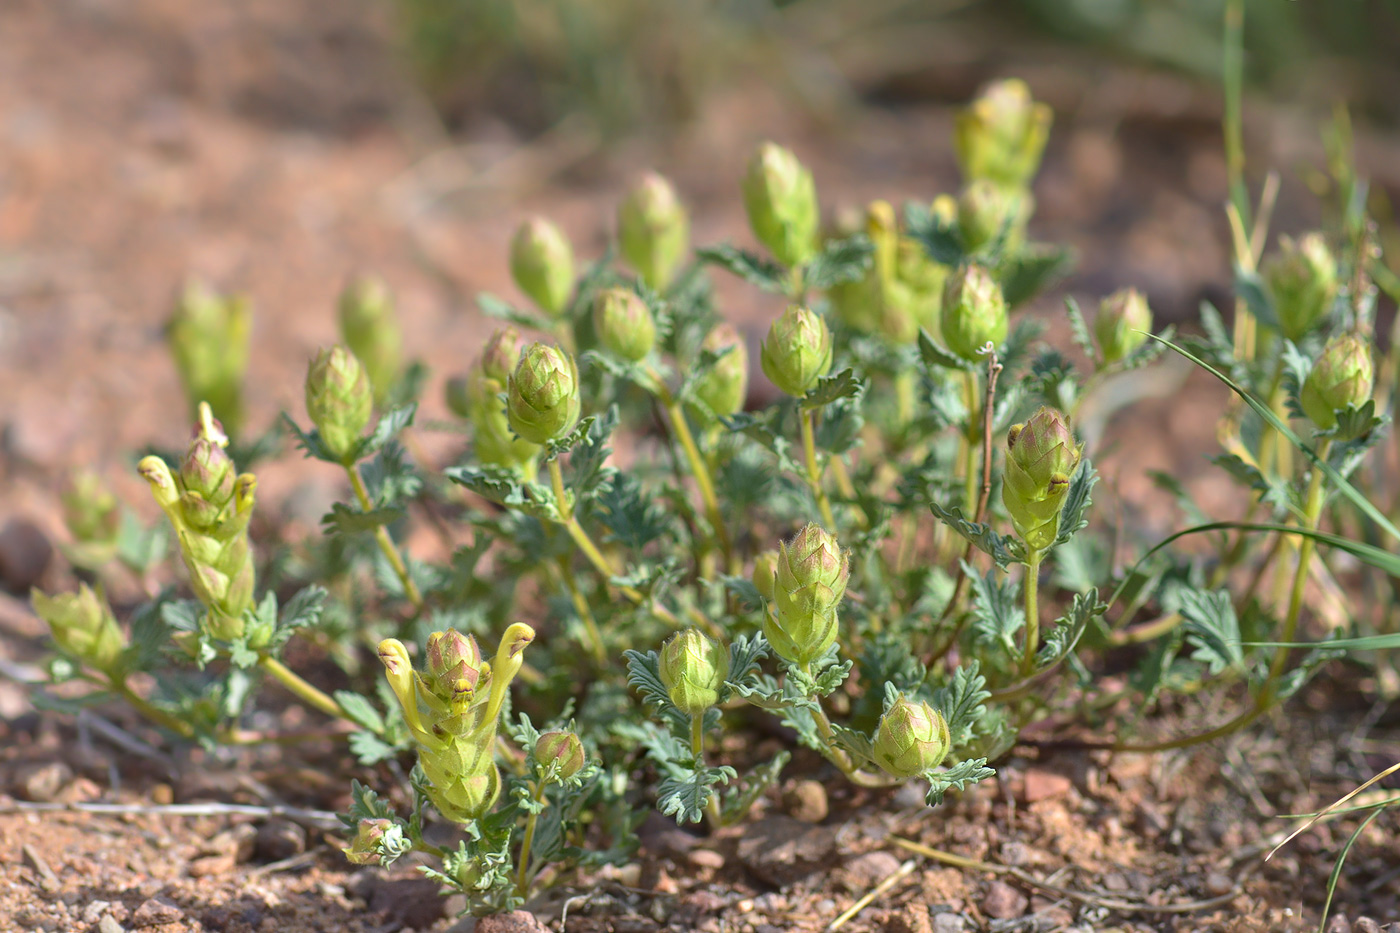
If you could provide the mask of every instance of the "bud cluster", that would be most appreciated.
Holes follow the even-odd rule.
[[[732,416],[742,410],[747,399],[749,364],[749,353],[743,338],[735,328],[727,323],[720,322],[707,334],[701,345],[701,350],[714,352],[727,351],[717,360],[712,368],[696,379],[693,385],[693,396],[705,406],[699,413],[702,421],[710,422],[716,417]]]
[[[765,614],[762,632],[776,654],[792,664],[805,666],[822,657],[836,640],[839,626],[838,608],[845,592],[849,575],[849,555],[840,548],[835,538],[816,524],[809,524],[790,541],[779,545],[772,583],[774,611]],[[760,570],[756,567],[755,582],[762,588],[758,581]]]
[[[180,295],[167,329],[168,342],[192,409],[196,411],[200,403],[208,402],[214,414],[230,433],[236,434],[241,425],[243,414],[242,384],[248,365],[252,318],[249,302],[242,296],[219,296],[203,283],[191,281]]]
[[[107,602],[84,582],[76,593],[66,593],[50,596],[35,588],[31,593],[31,600],[36,614],[48,624],[54,640],[62,650],[102,672],[113,674],[120,670],[122,654],[126,647],[126,640]]]
[[[955,152],[964,177],[969,181],[985,180],[1010,191],[1025,190],[1038,170],[1053,116],[1050,106],[1034,101],[1026,84],[1017,79],[995,81],[985,87],[977,99],[957,116],[954,133]]]
[[[465,378],[450,381],[447,388],[447,401],[453,412],[471,423],[475,456],[484,463],[522,471],[527,475],[532,475],[539,446],[516,436],[511,430],[505,400],[510,375],[518,363],[525,345],[518,331],[511,325],[495,332],[486,344],[480,360]]]
[[[532,627],[519,622],[507,628],[492,662],[485,661],[474,638],[451,629],[432,634],[426,643],[424,669],[415,671],[405,645],[393,638],[380,642],[377,653],[385,667],[386,678],[400,705],[404,720],[418,747],[420,765],[429,782],[428,797],[444,817],[455,822],[469,822],[488,814],[500,793],[501,779],[493,757],[499,718],[510,684],[523,663],[522,652],[536,636]]]
[[[664,291],[671,285],[689,246],[689,220],[686,210],[669,181],[659,174],[648,172],[628,194],[619,208],[618,229],[622,256],[648,286],[656,291]]]
[[[833,359],[833,338],[824,319],[809,309],[791,304],[773,323],[762,345],[760,359],[763,371],[779,390],[794,397],[803,397],[830,370]]]
[[[518,287],[535,302],[537,306],[552,318],[559,318],[566,309],[574,288],[574,259],[572,247],[562,231],[550,221],[536,217],[526,221],[517,231],[512,241],[510,253],[510,266],[512,275]]]
[[[766,142],[757,149],[750,160],[742,184],[742,194],[750,225],[757,239],[785,266],[796,267],[807,263],[816,254],[819,222],[819,211],[813,176],[792,152],[771,142]]]
[[[1373,387],[1373,366],[1369,349],[1364,341],[1352,334],[1344,334],[1329,341],[1309,373],[1300,392],[1300,402],[1305,414],[1321,430],[1330,430],[1337,425],[1336,413],[1352,407],[1358,408],[1371,398]]]
[[[243,636],[245,629],[243,616],[254,604],[254,568],[247,531],[255,501],[256,479],[251,473],[238,474],[225,448],[229,440],[205,403],[200,408],[200,421],[177,473],[159,456],[148,456],[138,463],[138,470],[149,484],[154,497],[171,522],[196,596],[206,609],[205,634],[228,641]]]
[[[509,427],[520,439],[533,444],[542,445],[565,435],[577,422],[580,411],[579,376],[574,358],[567,351],[541,343],[533,343],[523,351],[508,380],[507,407]]]
[[[924,702],[915,702],[901,695],[880,718],[873,744],[874,761],[894,778],[907,779],[923,775],[937,767],[946,756],[951,746],[951,738],[948,725],[942,714]]]
[[[65,526],[72,540],[63,546],[64,555],[75,565],[90,570],[95,570],[114,558],[117,554],[121,520],[120,508],[116,498],[98,475],[92,471],[81,470],[72,475],[61,495],[62,514]]]
[[[304,392],[306,409],[309,417],[316,427],[323,444],[332,455],[347,463],[352,461],[360,440],[372,416],[373,398],[371,385],[359,358],[345,347],[337,345],[320,351],[309,363]]]
[[[1008,309],[1001,289],[986,267],[974,264],[955,269],[948,277],[943,292],[940,321],[942,338],[950,351],[968,361],[977,362],[983,359],[983,350],[989,343],[998,348],[1005,340],[1008,332]]]
[[[862,279],[835,285],[829,293],[834,312],[845,324],[861,332],[879,334],[894,346],[905,345],[916,341],[920,328],[937,331],[942,289],[949,269],[931,260],[922,244],[900,231],[893,206],[888,201],[874,201],[867,207],[864,228],[875,248],[872,266]]]
[[[1077,445],[1064,416],[1053,408],[1041,407],[1026,423],[1013,425],[1008,432],[1006,463],[1003,481],[1003,502],[1018,534],[1031,551],[1040,551],[1052,546],[1058,534],[1060,516],[1072,477],[1081,459],[1083,445]]]
[[[398,379],[402,368],[402,332],[397,320],[392,296],[383,281],[373,278],[362,278],[349,285],[341,295],[339,303],[339,322],[342,340],[363,366],[373,393],[374,404],[383,407],[388,393]]]
[[[1297,341],[1318,326],[1329,312],[1338,286],[1336,261],[1322,234],[1313,231],[1296,240],[1287,236],[1280,236],[1279,250],[1265,261],[1261,270],[1271,296],[1281,332],[1289,339]]]
[[[722,646],[697,629],[691,628],[678,633],[664,643],[660,655],[659,674],[673,704],[684,713],[692,717],[701,715],[719,702],[720,692],[729,671],[729,655]]]
[[[637,293],[628,288],[615,287],[600,290],[593,300],[593,321],[600,344],[609,352],[624,359],[636,362],[643,360],[650,354],[656,343],[656,326],[651,310]]]
[[[1138,349],[1147,339],[1153,324],[1152,313],[1144,296],[1134,288],[1118,290],[1101,302],[1094,326],[1095,337],[1104,363],[1109,364],[1121,361]]]

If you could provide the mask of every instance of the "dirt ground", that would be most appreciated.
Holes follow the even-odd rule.
[[[1063,54],[1029,47],[1020,59],[934,69],[911,85],[835,129],[791,115],[760,87],[718,98],[696,125],[664,143],[645,139],[601,155],[589,133],[565,128],[541,140],[518,139],[506,126],[474,126],[463,139],[447,140],[391,61],[383,19],[370,3],[5,0],[0,12],[0,565],[8,592],[0,604],[0,931],[465,931],[472,925],[405,865],[388,874],[346,864],[329,814],[348,803],[343,750],[328,743],[289,755],[169,748],[120,707],[78,717],[35,711],[14,678],[42,659],[42,638],[24,599],[29,584],[64,585],[62,561],[38,559],[61,534],[55,490],[67,467],[96,465],[136,509],[153,512],[126,456],[146,444],[175,445],[186,433],[184,403],[160,333],[178,286],[191,274],[252,296],[258,312],[247,397],[254,429],[299,406],[305,360],[334,337],[333,299],[352,274],[374,271],[393,286],[407,330],[407,349],[434,370],[424,420],[441,416],[441,381],[469,364],[490,328],[471,303],[479,289],[510,294],[505,244],[522,217],[543,210],[561,222],[586,256],[602,252],[619,192],[646,166],[671,174],[692,206],[696,242],[745,238],[735,182],[749,148],[764,136],[790,143],[813,168],[827,205],[857,205],[875,196],[928,198],[957,184],[949,143],[953,99],[1001,69],[1023,74],[1060,114],[1037,195],[1036,236],[1075,244],[1082,260],[1070,287],[1084,304],[1126,283],[1145,288],[1161,320],[1189,321],[1200,301],[1229,294],[1217,101],[1211,88],[1110,64],[1069,66]],[[1400,720],[1341,667],[1270,721],[1222,747],[1143,758],[1026,744],[1003,766],[999,778],[933,812],[909,798],[817,783],[817,762],[790,766],[786,793],[740,832],[704,841],[655,818],[643,828],[643,863],[567,886],[531,908],[555,929],[622,933],[819,930],[891,875],[900,877],[843,927],[849,931],[1300,930],[1315,926],[1328,872],[1356,822],[1322,824],[1265,864],[1261,857],[1292,823],[1280,816],[1320,808],[1397,758]],[[1169,470],[1189,484],[1207,512],[1230,508],[1233,492],[1208,466],[1220,390],[1195,376],[1181,388],[1165,380],[1133,419],[1116,421],[1101,466],[1125,518],[1152,534],[1177,520],[1144,480],[1147,469]],[[1360,835],[1337,893],[1338,933],[1400,920],[1400,855],[1390,817]],[[1286,170],[1279,228],[1296,231],[1317,213],[1293,169],[1318,155],[1313,118],[1257,103],[1250,126],[1251,155]],[[329,478],[290,457],[260,472],[260,498],[287,515],[327,494]],[[757,336],[775,308],[741,286],[722,284],[726,312]],[[1362,168],[1400,190],[1400,145],[1382,136],[1364,137]],[[938,865],[890,842],[895,835],[1003,867],[998,875]],[[1215,697],[1165,719],[1162,728],[1227,717],[1241,698]],[[478,933],[530,927],[519,917],[477,924]],[[133,813],[81,812],[92,804],[131,805]],[[452,439],[423,435],[430,452],[446,451]],[[1059,321],[1054,299],[1032,311]],[[203,813],[161,812],[204,803]]]

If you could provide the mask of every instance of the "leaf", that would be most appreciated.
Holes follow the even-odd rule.
[[[642,699],[668,720],[673,727],[688,728],[689,718],[671,702],[668,690],[660,678],[659,667],[659,655],[654,651],[642,652],[632,649],[624,652],[628,674],[628,684],[641,695]]]
[[[703,821],[705,809],[713,795],[717,794],[716,785],[725,784],[737,777],[735,769],[729,766],[697,768],[683,777],[667,777],[659,783],[657,807],[662,814],[673,818],[680,824],[688,822],[697,823]]]
[[[972,363],[957,356],[936,343],[926,330],[921,329],[918,338],[920,358],[927,367],[932,368],[938,367],[958,371],[964,371],[972,368]]]
[[[995,770],[986,766],[986,758],[966,760],[943,772],[928,775],[930,786],[925,798],[927,806],[933,807],[941,804],[947,792],[954,789],[960,791],[964,790],[966,785],[972,784],[995,775]]]
[[[1005,570],[1010,564],[1024,560],[1024,545],[1017,539],[1005,537],[992,530],[989,524],[975,523],[967,520],[959,508],[942,505],[936,502],[930,502],[930,509],[935,516],[947,524],[960,535],[989,556]]]
[[[1069,248],[1044,244],[1029,244],[996,271],[1008,307],[1013,309],[1034,297],[1070,273],[1075,265],[1075,255]]]
[[[1236,263],[1235,268],[1235,292],[1245,303],[1249,310],[1261,324],[1276,332],[1281,330],[1279,320],[1271,299],[1258,274],[1244,269]]]
[[[360,821],[366,819],[384,819],[397,820],[396,814],[387,801],[371,788],[352,778],[351,795],[352,801],[349,810],[338,817],[347,830],[355,831]]]
[[[1089,328],[1078,303],[1072,296],[1067,295],[1064,300],[1066,310],[1069,320],[1074,341],[1082,350],[1092,365],[1098,366],[1102,363],[1098,348],[1090,332]]]
[[[393,506],[414,497],[422,490],[423,479],[405,457],[404,448],[396,442],[390,442],[384,446],[374,458],[358,466],[371,500],[377,505],[383,507]]]
[[[1125,371],[1135,370],[1153,362],[1165,352],[1165,347],[1160,343],[1153,341],[1146,341],[1119,363],[1119,367]],[[1169,325],[1161,330],[1161,336],[1167,340],[1172,340],[1175,336],[1175,325]]]
[[[1045,633],[1043,642],[1036,659],[1037,669],[1043,670],[1060,662],[1074,649],[1090,622],[1105,612],[1108,607],[1098,602],[1098,589],[1090,587],[1086,592],[1075,594],[1070,607],[1066,613],[1055,621],[1054,627]]]
[[[360,765],[367,766],[394,759],[400,754],[400,747],[386,742],[371,732],[357,731],[350,735],[348,741],[349,748]]]
[[[742,434],[770,451],[776,456],[781,470],[797,475],[805,475],[805,471],[793,458],[789,452],[793,443],[776,431],[771,423],[778,409],[763,413],[740,412],[721,420],[730,431]]]
[[[857,233],[847,238],[827,241],[820,251],[804,269],[805,288],[821,291],[827,290],[838,284],[860,280],[871,267],[875,249],[873,243],[865,233]]]
[[[385,723],[383,717],[367,699],[359,694],[348,690],[336,690],[333,695],[340,708],[351,721],[373,733],[382,734],[385,730]]]
[[[770,653],[768,644],[761,634],[741,635],[732,642],[729,649],[729,680],[734,683],[744,683],[758,670],[759,662]]]
[[[962,568],[972,584],[973,596],[972,630],[976,641],[985,644],[999,644],[1011,658],[1018,655],[1016,637],[1025,624],[1025,612],[1018,599],[1019,587],[1008,579],[1003,582],[997,582],[995,569],[980,575],[975,568],[965,563]]]
[[[1226,669],[1240,669],[1244,663],[1239,625],[1229,592],[1222,590],[1210,593],[1184,588],[1179,591],[1180,611],[1185,623],[1183,627],[1188,642],[1195,647],[1192,658],[1208,665],[1210,672],[1217,675]]]
[[[703,247],[696,250],[697,259],[705,263],[718,266],[766,291],[778,294],[787,294],[790,280],[786,269],[777,263],[727,244],[720,244],[712,247]]]
[[[317,584],[311,584],[302,589],[290,599],[282,610],[279,627],[287,631],[316,625],[319,621],[325,606],[329,591]]]
[[[731,825],[741,820],[768,788],[776,783],[791,756],[787,750],[781,750],[767,763],[753,768],[739,786],[738,790],[723,801],[721,811],[721,823]]]
[[[411,402],[406,405],[389,411],[380,418],[371,434],[361,439],[354,452],[353,460],[364,459],[378,452],[402,431],[412,425],[417,409],[417,402]]]
[[[548,333],[552,328],[551,323],[543,317],[533,312],[520,310],[502,299],[488,292],[482,292],[477,295],[477,304],[480,310],[489,317],[505,321],[534,330]]]
[[[1367,440],[1374,430],[1388,423],[1388,419],[1376,416],[1376,403],[1374,398],[1366,400],[1360,407],[1350,405],[1343,409],[1335,410],[1337,424],[1331,429],[1319,433],[1318,437],[1329,437],[1339,443],[1353,443]]]
[[[549,488],[537,483],[524,484],[513,470],[497,466],[476,467],[472,466],[447,467],[443,472],[449,479],[498,504],[544,521],[557,521],[559,516],[552,492]]]
[[[167,524],[163,522],[155,523],[148,528],[144,527],[134,513],[122,510],[117,541],[117,558],[122,563],[139,574],[143,573],[163,561],[168,551],[170,537]]]
[[[314,428],[309,432],[303,431],[287,412],[282,412],[282,418],[297,441],[297,446],[304,451],[306,457],[319,460],[339,466],[343,466],[343,461],[338,457],[332,454],[322,441],[318,431]]]
[[[352,508],[346,504],[337,502],[332,505],[332,510],[321,518],[321,523],[328,533],[351,535],[373,532],[379,528],[392,524],[403,516],[405,510],[400,507],[375,508],[367,512]]]
[[[613,404],[602,416],[591,416],[585,420],[587,426],[581,423],[582,434],[575,443],[571,445],[572,452],[566,476],[568,487],[574,493],[576,503],[582,503],[599,493],[611,483],[616,471],[604,465],[612,450],[608,443],[619,422],[619,409]]]
[[[965,744],[972,739],[977,721],[985,711],[985,702],[992,694],[987,690],[985,677],[980,674],[978,661],[974,660],[954,671],[952,682],[934,691],[931,704],[942,713],[948,725],[953,749]]]
[[[164,624],[175,631],[192,632],[198,631],[206,610],[197,600],[172,600],[163,603],[160,608],[160,617]]]
[[[1059,531],[1054,546],[1063,544],[1088,525],[1087,512],[1092,502],[1092,490],[1097,481],[1097,473],[1090,460],[1086,457],[1082,461],[1079,468],[1071,482],[1061,513]]]
[[[835,374],[822,377],[817,384],[800,402],[801,408],[805,410],[818,409],[842,399],[860,398],[865,390],[865,383],[857,377],[851,368],[846,368]]]
[[[1212,463],[1220,467],[1247,487],[1261,493],[1261,501],[1272,505],[1279,509],[1287,508],[1290,503],[1290,490],[1286,484],[1266,477],[1256,466],[1244,460],[1237,454],[1227,453],[1210,458]]]
[[[941,265],[953,267],[962,263],[965,258],[961,237],[954,221],[944,221],[935,216],[926,204],[908,201],[905,206],[905,225],[909,236],[920,242],[928,256]]]
[[[597,518],[608,531],[607,540],[618,544],[629,551],[640,552],[652,543],[666,538],[671,533],[672,516],[658,505],[656,497],[645,492],[637,476],[631,473],[619,473],[597,497]]]

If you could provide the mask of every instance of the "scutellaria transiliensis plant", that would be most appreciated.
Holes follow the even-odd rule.
[[[174,313],[167,326],[167,339],[184,387],[191,412],[197,415],[199,404],[207,403],[229,434],[238,435],[244,416],[243,383],[249,360],[252,319],[251,305],[246,297],[219,295],[203,282],[191,281],[177,299]]]
[[[155,599],[128,619],[104,602],[104,589],[35,598],[60,654],[54,677],[80,677],[127,700],[182,741],[277,740],[245,727],[263,673],[322,718],[340,720],[350,751],[366,766],[416,763],[409,788],[356,786],[345,818],[347,859],[384,866],[411,853],[478,914],[514,907],[575,869],[624,860],[650,800],[677,820],[729,825],[782,781],[790,748],[758,758],[726,733],[770,715],[823,761],[820,774],[872,788],[925,780],[930,805],[990,774],[1025,728],[1092,716],[1104,748],[1153,750],[1213,739],[1248,726],[1305,682],[1334,651],[1328,645],[1300,657],[1241,638],[1244,618],[1263,641],[1293,642],[1305,631],[1311,552],[1319,545],[1385,566],[1372,550],[1350,545],[1345,534],[1400,536],[1350,480],[1384,432],[1394,360],[1374,360],[1373,250],[1364,227],[1271,241],[1239,219],[1239,306],[1232,334],[1208,306],[1200,337],[1155,333],[1151,309],[1138,291],[1098,296],[1092,322],[1066,296],[1071,345],[1048,345],[1027,303],[1056,283],[1073,259],[1068,249],[1034,240],[1033,187],[1051,113],[1016,80],[993,84],[958,118],[953,146],[963,173],[961,191],[923,192],[900,208],[884,197],[823,226],[817,178],[792,152],[772,142],[758,146],[731,195],[745,207],[754,249],[715,243],[691,251],[688,210],[676,187],[647,174],[615,211],[617,243],[597,258],[577,256],[557,225],[538,217],[523,224],[503,256],[526,304],[481,295],[482,311],[502,321],[476,363],[447,385],[454,420],[414,430],[449,430],[463,442],[441,473],[411,455],[418,385],[394,362],[399,352],[387,292],[360,291],[337,346],[310,361],[303,400],[311,425],[286,424],[304,452],[347,490],[308,539],[260,547],[248,536],[255,484],[240,451],[225,447],[214,413],[202,409],[198,430],[178,468],[154,457],[141,462],[174,531],[195,599],[179,599],[142,576]],[[1242,515],[1204,516],[1178,533],[1214,543],[1213,552],[1157,544],[1094,520],[1092,460],[1109,413],[1155,384],[1143,371],[1167,347],[1207,365],[1248,400],[1225,409],[1218,460],[1249,500]],[[1250,701],[1235,717],[1198,733],[1142,740],[1100,708],[1092,682],[1112,664],[1132,663],[1143,706],[1186,678],[1248,683]],[[281,648],[300,631],[344,665],[330,694],[311,685],[283,663]],[[143,696],[136,674],[159,674],[175,640],[193,654],[206,688],[188,698],[160,690]],[[83,493],[70,518],[75,543],[104,554],[112,543],[113,503],[94,490]],[[725,322],[711,275],[732,273],[755,288],[758,323]],[[1193,516],[1201,510],[1169,475],[1157,479]],[[385,678],[361,670],[367,645],[379,645]],[[504,632],[499,650],[488,660],[477,643]],[[521,708],[553,718],[510,716],[510,692]]]

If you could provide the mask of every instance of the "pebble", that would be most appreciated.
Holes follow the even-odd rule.
[[[1073,784],[1068,776],[1037,767],[1032,767],[1026,771],[1024,777],[1023,800],[1028,804],[1047,799],[1063,796],[1069,792]]]
[[[110,906],[110,902],[102,900],[96,900],[89,902],[83,906],[80,916],[85,923],[92,924],[96,924],[107,911]]]
[[[490,915],[478,919],[475,928],[476,933],[548,933],[548,928],[539,921],[531,912],[521,910]]]
[[[188,866],[188,873],[191,878],[197,878],[225,874],[232,872],[237,864],[235,854],[230,852],[193,859]]]
[[[260,826],[256,832],[255,849],[257,858],[266,861],[280,861],[300,854],[306,850],[306,833],[302,827],[291,821],[279,819],[272,819]]]
[[[53,548],[44,532],[32,521],[22,518],[8,520],[0,531],[0,584],[13,593],[25,593],[40,580],[53,554]]]
[[[179,922],[184,919],[183,911],[167,898],[155,897],[147,900],[138,907],[132,917],[132,922],[137,929],[156,927]]]
[[[110,914],[104,914],[98,922],[97,927],[98,933],[126,933],[126,929]]]
[[[696,848],[686,855],[686,860],[694,866],[718,871],[724,867],[726,861],[723,855],[711,849]]]
[[[789,815],[800,821],[808,823],[819,823],[827,818],[829,811],[828,797],[824,786],[819,781],[809,780],[802,780],[795,783],[784,796],[784,803]]]
[[[989,916],[996,919],[1011,919],[1023,916],[1029,904],[1029,899],[1017,889],[1002,881],[996,880],[991,883],[982,901],[982,909]]]
[[[889,877],[899,870],[900,862],[897,857],[887,851],[872,851],[856,857],[845,868],[853,888],[861,889],[872,887]]]
[[[962,915],[949,913],[940,913],[933,916],[932,929],[934,933],[964,933],[965,927],[965,921]]]
[[[254,854],[258,831],[251,823],[239,823],[214,836],[207,845],[207,851],[213,855],[230,857],[233,864],[248,861]]]
[[[72,771],[66,763],[56,761],[37,763],[29,763],[17,769],[14,784],[16,792],[24,799],[36,802],[52,802],[72,777]]]
[[[1351,923],[1345,914],[1337,914],[1331,917],[1325,929],[1325,933],[1352,933],[1353,928]]]
[[[835,849],[835,831],[827,827],[810,825],[786,816],[773,816],[753,824],[738,843],[738,859],[758,878],[778,888],[786,887],[816,870],[829,860]]]
[[[1222,896],[1229,893],[1235,889],[1235,883],[1230,877],[1219,872],[1210,872],[1205,879],[1205,889],[1207,894],[1211,896]]]
[[[1380,933],[1380,928],[1378,923],[1370,918],[1362,916],[1358,918],[1352,926],[1353,933]]]

